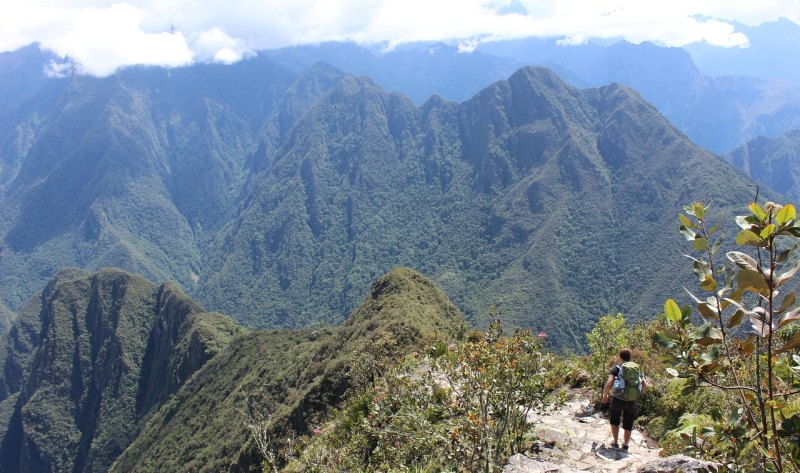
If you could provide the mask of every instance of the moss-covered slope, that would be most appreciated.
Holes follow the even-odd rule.
[[[175,391],[229,339],[240,331],[239,327],[223,316],[203,313],[201,308],[170,284],[156,285],[143,278],[117,270],[104,270],[94,274],[77,271],[63,272],[47,286],[40,296],[28,303],[9,334],[1,357],[4,364],[0,411],[3,429],[0,450],[0,471],[75,472],[104,472],[134,438],[142,421]]]
[[[111,472],[176,471],[210,472],[215,471],[245,471],[259,461],[245,427],[248,417],[271,419],[271,433],[276,441],[289,433],[306,433],[322,414],[340,402],[351,381],[353,362],[379,338],[396,340],[401,348],[409,349],[433,331],[445,332],[463,323],[463,316],[442,291],[421,275],[408,269],[396,269],[375,282],[370,293],[343,327],[310,329],[295,331],[255,331],[238,338],[201,369],[148,423],[138,438],[118,459]]]

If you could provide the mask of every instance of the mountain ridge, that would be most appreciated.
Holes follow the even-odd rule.
[[[111,98],[86,102],[100,111],[82,139],[71,137],[53,145],[61,135],[47,124],[24,158],[26,168],[0,208],[0,298],[14,310],[24,294],[57,267],[115,265],[157,279],[173,279],[207,307],[232,315],[250,327],[297,327],[342,321],[358,304],[370,282],[394,266],[408,266],[429,275],[451,295],[473,325],[485,324],[487,309],[495,303],[513,324],[549,331],[557,345],[580,347],[584,333],[602,312],[632,311],[635,319],[645,318],[662,293],[679,284],[648,273],[665,286],[645,287],[621,273],[620,259],[636,260],[633,249],[619,243],[621,233],[613,215],[621,203],[661,225],[687,201],[702,198],[731,203],[749,185],[727,165],[694,146],[639,95],[620,85],[581,90],[568,85],[546,69],[527,67],[460,104],[433,97],[420,107],[401,94],[387,92],[369,78],[348,76],[321,64],[299,78],[264,57],[237,67],[261,70],[259,78],[244,74],[242,79],[265,99],[243,104],[235,85],[240,76],[221,66],[169,71],[158,69],[134,70],[97,82],[107,89],[93,94]],[[631,237],[648,256],[656,245],[669,247],[655,224],[630,223],[645,234]],[[69,111],[86,107],[77,91],[96,82],[73,78],[60,121],[68,121]],[[582,229],[567,221],[572,213],[590,221],[600,215],[601,223]],[[618,286],[638,288],[634,304]],[[595,243],[601,237],[613,242],[607,249]],[[549,321],[553,310],[568,323]],[[218,81],[197,85],[205,75]],[[55,146],[70,153],[44,152]],[[647,167],[672,171],[665,176]],[[666,256],[676,268],[678,258]],[[195,96],[193,87],[207,91]]]
[[[396,268],[373,283],[370,293],[343,326],[287,331],[255,331],[241,337],[194,376],[191,381],[150,420],[138,438],[117,460],[110,471],[119,473],[187,469],[195,471],[247,471],[250,466],[259,464],[258,455],[245,429],[230,429],[231,423],[268,422],[270,436],[276,439],[310,432],[314,423],[319,421],[328,409],[337,405],[358,376],[362,376],[363,360],[371,360],[385,349],[402,353],[412,349],[436,331],[444,336],[464,321],[461,314],[442,291],[420,274],[404,268]],[[210,420],[199,414],[210,405],[214,406],[215,414]]]
[[[135,436],[138,424],[180,387],[187,377],[201,366],[239,329],[220,320],[224,329],[204,339],[198,338],[196,326],[200,306],[189,300],[174,286],[166,284],[159,287],[142,278],[116,270],[104,270],[97,273],[73,272],[51,282],[38,303],[22,313],[14,328],[40,325],[39,336],[31,336],[21,352],[16,343],[5,345],[6,400],[15,403],[10,419],[3,419],[4,430],[0,450],[0,466],[7,471],[104,471]],[[20,339],[21,333],[12,329],[11,339]],[[204,318],[220,317],[205,313]]]

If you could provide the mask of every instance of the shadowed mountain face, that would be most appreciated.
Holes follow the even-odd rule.
[[[21,163],[15,176],[9,176],[0,208],[0,298],[13,311],[58,267],[72,264],[90,269],[112,264],[154,278],[173,278],[208,307],[223,311],[250,326],[299,327],[318,322],[338,322],[357,305],[370,281],[394,266],[409,266],[429,275],[448,292],[472,323],[481,324],[489,306],[496,302],[507,322],[548,331],[557,345],[578,347],[595,319],[607,312],[625,311],[634,318],[650,316],[666,294],[674,293],[685,282],[672,272],[685,266],[674,249],[680,243],[669,230],[681,204],[700,198],[720,206],[749,199],[748,181],[726,164],[692,144],[634,91],[618,85],[585,90],[572,88],[546,69],[525,68],[458,105],[435,97],[419,107],[402,95],[388,93],[366,78],[353,78],[321,64],[299,77],[261,56],[230,67],[206,66],[172,70],[132,69],[104,80],[72,77],[30,140],[30,146],[12,158]]]
[[[745,144],[730,153],[722,157],[742,170],[756,181],[796,201],[800,198],[800,131],[796,130],[777,137],[760,137]]]
[[[217,314],[203,313],[199,306],[169,284],[157,286],[142,278],[115,270],[105,270],[99,273],[63,272],[49,284],[40,297],[30,300],[2,345],[4,370],[0,393],[0,467],[1,471],[74,472],[104,472],[134,438],[143,421],[151,414],[240,329],[228,319]]]

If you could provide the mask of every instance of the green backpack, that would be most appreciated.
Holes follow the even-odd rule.
[[[641,372],[638,364],[631,362],[626,362],[618,366],[618,372],[615,378],[613,388],[615,397],[624,401],[635,401],[639,399],[642,390],[641,381]]]

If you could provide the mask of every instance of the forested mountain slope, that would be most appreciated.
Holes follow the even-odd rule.
[[[432,276],[475,324],[494,301],[511,322],[548,331],[561,343],[579,343],[598,313],[622,311],[648,317],[665,290],[679,290],[681,278],[672,273],[682,266],[675,239],[661,230],[670,227],[681,204],[695,198],[721,205],[751,196],[747,180],[720,160],[692,144],[634,92],[618,85],[583,91],[568,86],[546,69],[525,68],[460,105],[433,98],[419,109],[403,96],[386,93],[368,79],[345,78],[302,117],[288,135],[273,166],[253,179],[253,191],[237,217],[216,242],[199,294],[206,304],[254,321],[267,314],[270,324],[286,325],[336,319],[358,300],[357,287],[363,287],[385,267],[403,263]]]
[[[255,331],[238,338],[194,376],[148,423],[140,435],[112,467],[111,472],[195,471],[199,472],[242,471],[259,462],[259,455],[244,425],[257,421],[268,422],[268,434],[277,449],[280,439],[309,433],[330,409],[338,405],[356,380],[369,375],[371,363],[382,356],[392,357],[408,352],[434,333],[446,338],[463,323],[463,316],[442,291],[421,274],[399,267],[379,278],[359,306],[342,326],[291,331]]]
[[[750,141],[733,151],[722,157],[732,163],[758,182],[796,201],[800,198],[800,130],[794,130],[777,137],[760,137]]]
[[[105,79],[78,77],[54,80],[64,88],[28,139],[29,145],[1,155],[2,163],[19,162],[17,173],[3,176],[6,184],[0,207],[0,300],[14,311],[60,266],[91,268],[113,265],[156,279],[173,279],[208,308],[227,313],[249,326],[293,328],[320,322],[339,322],[356,307],[370,281],[399,264],[427,273],[448,292],[473,325],[484,323],[487,308],[495,303],[508,322],[547,331],[558,346],[580,346],[584,334],[602,313],[623,311],[635,318],[648,317],[664,296],[685,284],[676,240],[667,232],[681,204],[700,198],[720,206],[749,199],[749,181],[719,159],[694,145],[635,92],[618,84],[583,91],[569,86],[548,69],[524,68],[459,105],[434,96],[419,107],[402,95],[387,92],[367,78],[350,76],[320,64],[300,76],[266,58],[258,57],[229,66],[211,65],[176,69],[132,68]]]
[[[130,69],[109,78],[76,77],[50,80],[63,85],[63,91],[43,116],[29,110],[27,101],[18,108],[17,123],[40,119],[36,128],[16,140],[26,139],[2,153],[4,194],[0,199],[0,299],[14,310],[62,266],[92,268],[116,265],[157,279],[174,279],[191,291],[201,269],[204,246],[235,210],[256,149],[270,150],[274,138],[264,129],[268,117],[277,113],[278,102],[295,76],[270,61],[253,60],[230,67],[204,66],[172,70],[154,69]]]
[[[106,471],[114,460],[136,436],[143,422],[241,329],[228,318],[215,313],[206,313],[171,284],[158,286],[142,278],[116,270],[104,270],[94,275],[78,271],[63,272],[50,282],[40,297],[32,298],[2,343],[3,376],[0,392],[0,467],[1,471],[74,472]]]

